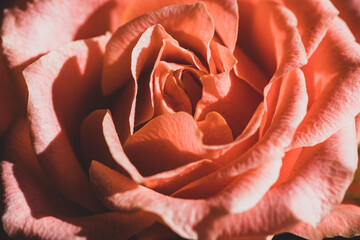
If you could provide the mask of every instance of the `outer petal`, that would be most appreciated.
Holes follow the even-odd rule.
[[[331,3],[330,1],[324,0],[307,0],[303,1],[291,0],[282,0],[285,6],[291,10],[295,15],[298,20],[298,24],[297,28],[301,36],[302,41],[306,50],[307,55],[308,59],[314,52],[320,43],[328,29],[331,26],[332,22],[338,14],[338,12]]]
[[[88,211],[71,201],[63,197],[52,184],[48,177],[44,173],[37,160],[30,142],[29,132],[26,120],[21,118],[16,123],[9,133],[3,138],[5,144],[2,146],[3,156],[1,164],[1,173],[3,209],[2,223],[5,230],[10,237],[25,239],[39,238],[44,239],[97,239],[101,238],[110,239],[115,235],[126,239],[146,227],[152,224],[154,218],[149,215],[142,213],[131,214],[109,213],[90,216]]]
[[[38,56],[56,48],[72,40],[92,37],[103,34],[110,29],[111,21],[111,11],[117,6],[115,1],[109,0],[82,0],[77,2],[77,7],[74,7],[74,2],[61,0],[62,1],[52,0],[49,1],[36,0],[32,1],[18,1],[21,5],[14,8],[5,10],[3,22],[1,30],[2,34],[3,50],[9,64],[10,68],[19,66]],[[119,12],[121,6],[126,2],[121,0],[117,9]],[[118,23],[113,24],[118,26]]]
[[[263,190],[267,189],[269,183],[276,179],[279,168],[278,162],[272,162],[249,172],[237,178],[234,184],[231,185],[215,196],[206,200],[179,199],[168,197],[138,185],[129,179],[99,163],[94,161],[90,170],[90,175],[92,183],[100,198],[112,209],[123,211],[132,211],[141,209],[155,213],[171,228],[184,238],[214,239],[217,237],[213,234],[219,230],[219,225],[214,229],[214,224],[217,220],[222,218],[229,211],[239,211],[250,204],[261,195],[263,194]],[[240,196],[247,196],[248,201],[243,198],[239,202]],[[103,186],[109,186],[104,188]]]
[[[304,70],[307,80],[310,108],[308,113],[304,120],[299,127],[294,137],[292,147],[311,146],[323,141],[353,120],[356,115],[360,112],[359,95],[360,97],[360,83],[359,79],[360,73],[360,45],[356,43],[353,37],[343,21],[337,18],[333,23],[327,34],[317,50]]]
[[[347,238],[353,238],[360,235],[360,207],[355,205],[341,204],[336,209],[332,211],[330,215],[325,218],[318,226],[314,227],[310,225],[305,223],[299,223],[296,227],[290,231],[295,234],[309,239],[320,240],[326,238],[330,238],[340,236]]]
[[[24,76],[28,84],[29,92],[28,117],[35,151],[42,166],[52,179],[61,192],[70,199],[83,205],[87,208],[96,211],[99,205],[90,188],[87,177],[81,168],[75,154],[80,148],[72,143],[76,142],[78,130],[82,119],[94,108],[100,103],[100,92],[99,83],[102,63],[103,51],[109,36],[102,36],[97,38],[70,43],[59,49],[44,56],[24,70]]]
[[[347,24],[351,30],[355,37],[357,42],[360,43],[360,4],[359,0],[349,0],[345,1],[339,0],[332,0],[333,3],[340,12],[340,16]]]

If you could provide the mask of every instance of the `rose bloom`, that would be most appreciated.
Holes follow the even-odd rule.
[[[286,232],[311,239],[319,239],[336,236],[351,237],[360,235],[360,181],[356,173],[360,127],[360,0],[206,0],[198,2],[190,0],[33,0],[6,2],[3,8],[1,30],[2,45],[0,102],[1,170],[3,203],[2,216],[3,228],[8,236],[17,238],[52,239],[270,239],[276,234]]]

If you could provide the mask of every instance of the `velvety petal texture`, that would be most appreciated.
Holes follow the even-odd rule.
[[[17,239],[133,239],[145,240],[192,239],[209,239],[270,240],[277,234],[286,232],[314,240],[338,236],[349,237],[360,236],[360,173],[359,169],[360,113],[360,61],[359,28],[360,0],[132,0],[19,0],[8,4],[0,15],[0,139],[0,170],[2,202],[1,210],[3,228],[9,237]]]
[[[41,165],[49,176],[64,195],[87,208],[95,212],[101,209],[88,184],[88,180],[76,157],[76,145],[71,146],[76,136],[76,130],[79,126],[81,117],[91,108],[91,104],[88,100],[90,96],[95,102],[99,83],[99,75],[101,71],[103,51],[109,36],[102,36],[97,38],[70,43],[44,56],[24,70],[24,77],[27,83],[29,90],[28,116],[34,149]],[[79,115],[79,111],[84,112]]]

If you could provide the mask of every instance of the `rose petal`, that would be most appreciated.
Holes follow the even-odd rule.
[[[275,181],[280,166],[277,161],[270,162],[237,178],[234,183],[215,196],[206,200],[177,199],[166,196],[149,189],[136,184],[135,182],[97,162],[93,161],[90,170],[90,176],[93,185],[99,197],[112,209],[123,211],[131,211],[141,209],[155,213],[171,228],[184,238],[196,238],[205,239],[216,236],[212,234],[220,229],[209,228],[217,219],[222,218],[229,211],[239,211],[252,205],[254,201],[263,195],[271,182]],[[106,189],[101,186],[108,186]]]
[[[298,161],[298,165],[292,173],[288,181],[284,183],[271,188],[260,202],[254,207],[248,211],[242,213],[230,215],[227,219],[224,219],[227,223],[220,236],[224,238],[229,237],[235,237],[273,234],[275,232],[292,231],[294,225],[302,221],[315,225],[317,224],[325,217],[340,203],[345,193],[347,187],[351,181],[356,167],[357,159],[354,130],[353,125],[341,130],[324,142],[313,147],[305,148],[302,152]],[[308,237],[305,235],[301,235],[300,232],[295,232],[301,236]]]
[[[232,159],[232,161],[227,160],[228,164],[211,174],[190,184],[193,186],[206,182],[213,181],[226,177],[236,176],[243,173],[249,169],[255,168],[267,161],[281,159],[286,149],[291,142],[296,129],[306,112],[307,98],[304,76],[300,70],[296,70],[287,75],[282,81],[282,84],[280,92],[280,98],[278,103],[273,121],[268,130],[262,138],[244,154],[239,155],[236,147],[231,148],[220,158]]]
[[[226,46],[232,51],[234,50],[236,39],[237,34],[238,14],[238,10],[237,6],[236,1],[232,0],[214,1],[205,0],[203,1],[206,5],[210,14],[214,21],[216,31]],[[189,4],[193,4],[196,0],[164,0],[160,1],[144,0],[139,1],[133,1],[128,5],[127,5],[125,13],[123,15],[123,20],[129,21],[148,12],[156,10],[169,5],[173,5],[183,3]]]
[[[321,41],[325,35],[332,22],[338,14],[338,12],[331,3],[330,1],[324,0],[307,0],[303,1],[289,0],[282,0],[286,7],[290,9],[295,15],[298,20],[298,24],[297,28],[301,36],[302,41],[306,50],[307,55],[308,59],[314,52],[317,48]]]
[[[234,53],[235,56],[237,60],[237,62],[234,68],[235,75],[244,80],[251,86],[260,94],[263,94],[264,87],[268,84],[268,80],[264,73],[247,55],[241,48],[237,47],[236,46]]]
[[[310,108],[306,117],[299,127],[294,137],[292,147],[311,146],[323,141],[353,120],[356,115],[360,112],[360,108],[358,96],[360,96],[360,82],[357,80],[360,73],[359,61],[360,63],[360,45],[356,43],[351,33],[343,22],[338,18],[336,18],[319,47],[312,57],[310,62],[304,69],[309,89],[309,100]]]
[[[183,47],[191,49],[205,58],[209,57],[208,48],[212,37],[214,33],[214,28],[213,23],[204,3],[200,2],[191,5],[179,5],[169,6],[153,12],[144,15],[132,21],[118,29],[114,34],[107,47],[104,65],[102,83],[103,94],[108,95],[114,92],[127,82],[131,77],[130,66],[130,62],[131,51],[136,41],[142,32],[149,27],[155,24],[161,24],[169,34],[175,38]]]
[[[309,239],[320,240],[326,238],[330,238],[340,236],[347,238],[352,238],[360,235],[360,209],[358,206],[341,204],[315,228],[309,224],[303,223],[298,224],[295,228],[290,231],[293,233],[305,237]]]
[[[39,175],[31,172],[18,160],[18,164],[13,164],[7,161],[1,161],[2,180],[4,188],[4,205],[5,209],[2,221],[5,230],[10,237],[25,239],[31,238],[52,239],[87,239],[110,238],[116,235],[119,239],[126,239],[143,229],[152,224],[154,220],[153,216],[141,212],[132,214],[110,213],[88,216],[86,211],[59,195],[48,183],[47,178],[39,182]]]
[[[100,161],[113,169],[125,174],[129,174],[134,180],[138,182],[142,181],[142,177],[137,170],[132,164],[124,153],[115,128],[110,112],[106,110],[96,110],[83,121],[81,130],[82,132],[82,140],[83,150],[89,161],[89,167],[92,160]]]
[[[204,144],[211,145],[219,145],[229,143],[233,141],[233,138],[231,130],[222,116],[216,112],[211,112],[206,115],[205,120],[197,122],[197,124],[198,128],[202,131],[203,135],[203,140]]]
[[[219,168],[216,164],[210,160],[205,159],[196,162],[187,164],[176,169],[160,173],[144,178],[142,182],[143,185],[156,191],[164,194],[169,195],[173,193],[177,190],[193,181],[202,177],[212,172]]]
[[[29,89],[29,95],[28,114],[31,133],[33,137],[33,145],[41,165],[62,193],[69,198],[89,209],[96,211],[99,206],[91,190],[86,176],[77,160],[75,153],[80,150],[80,146],[70,144],[76,141],[82,119],[95,107],[99,104],[99,76],[101,71],[103,51],[109,36],[102,36],[97,38],[70,43],[44,56],[34,63],[26,68],[23,73]]]
[[[110,24],[119,25],[115,22],[111,22],[111,12],[116,6],[116,11],[120,11],[126,1],[118,1],[118,7],[113,1],[105,0],[87,0],[78,2],[80,7],[74,7],[73,3],[68,1],[59,1],[53,0],[47,1],[36,0],[32,1],[22,1],[22,6],[17,6],[12,9],[5,9],[2,27],[2,39],[3,53],[9,63],[9,67],[12,68],[19,66],[38,56],[56,48],[70,41],[78,39],[93,37],[103,34],[110,29]]]
[[[351,30],[355,37],[357,42],[360,43],[360,5],[358,0],[350,0],[346,1],[338,0],[332,0],[333,3],[340,12],[340,16],[347,24]]]
[[[202,155],[206,153],[205,149],[202,147],[201,138],[201,133],[191,115],[183,112],[178,112],[178,113],[163,115],[156,117],[139,130],[129,137],[124,145],[125,152],[139,171],[141,173],[146,176],[151,175],[156,173],[173,169],[188,163],[200,160]]]
[[[297,21],[295,16],[285,7],[275,3],[265,1],[259,3],[256,10],[254,18],[253,32],[254,44],[257,48],[258,55],[261,55],[262,60],[258,61],[264,70],[265,74],[272,75],[271,81],[272,81],[295,69],[300,67],[307,63],[307,56],[299,33],[297,29]]]
[[[196,121],[204,119],[207,114],[212,111],[215,111],[222,115],[232,130],[234,137],[237,137],[244,129],[261,100],[261,96],[245,82],[237,78],[232,72],[229,74],[224,73],[215,75],[204,75],[201,79],[203,86],[203,90],[202,97],[198,103],[194,117]]]

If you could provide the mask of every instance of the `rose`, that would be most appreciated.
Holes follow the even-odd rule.
[[[27,117],[32,138],[31,146],[27,126],[22,116],[4,137],[4,160],[2,164],[5,204],[3,223],[8,235],[46,238],[72,238],[79,237],[98,238],[127,237],[138,233],[156,220],[164,223],[145,229],[138,237],[158,233],[170,234],[164,225],[186,238],[264,237],[283,231],[290,231],[302,236],[319,238],[337,235],[356,235],[357,208],[353,205],[339,205],[352,178],[356,165],[354,118],[360,111],[358,102],[359,50],[347,26],[338,18],[336,9],[328,1],[307,1],[300,6],[296,1],[239,1],[238,6],[231,1],[197,3],[192,5],[177,5],[150,12],[170,4],[154,2],[136,12],[138,3],[124,3],[115,8],[117,15],[110,14],[113,4],[94,1],[75,8],[65,1],[54,7],[55,1],[34,1],[22,10],[18,8],[5,13],[2,26],[3,52],[6,62],[2,77],[8,69],[7,87],[2,96],[7,100],[4,109],[15,109],[2,124],[8,126],[22,105],[11,99],[19,92],[25,98],[26,91],[16,90],[25,79],[29,93]],[[66,44],[69,40],[95,36],[107,29],[114,30],[125,22],[115,33]],[[105,13],[113,19],[114,27],[108,27],[100,17]],[[339,215],[347,225],[330,232],[340,222],[332,220]],[[345,217],[347,209],[355,209],[353,216]],[[136,90],[134,81],[138,81],[138,98],[133,101]],[[315,230],[305,223],[316,224],[325,219]],[[145,9],[151,13],[131,21],[136,16],[143,14]],[[100,201],[116,212],[108,212]],[[10,89],[11,81],[16,81],[16,87]],[[90,175],[85,174],[91,160]],[[49,50],[54,50],[40,58],[36,58]],[[53,15],[63,8],[63,15]],[[149,102],[149,96],[154,97],[154,103]],[[60,33],[53,39],[51,34]],[[151,164],[145,161],[151,157]]]

